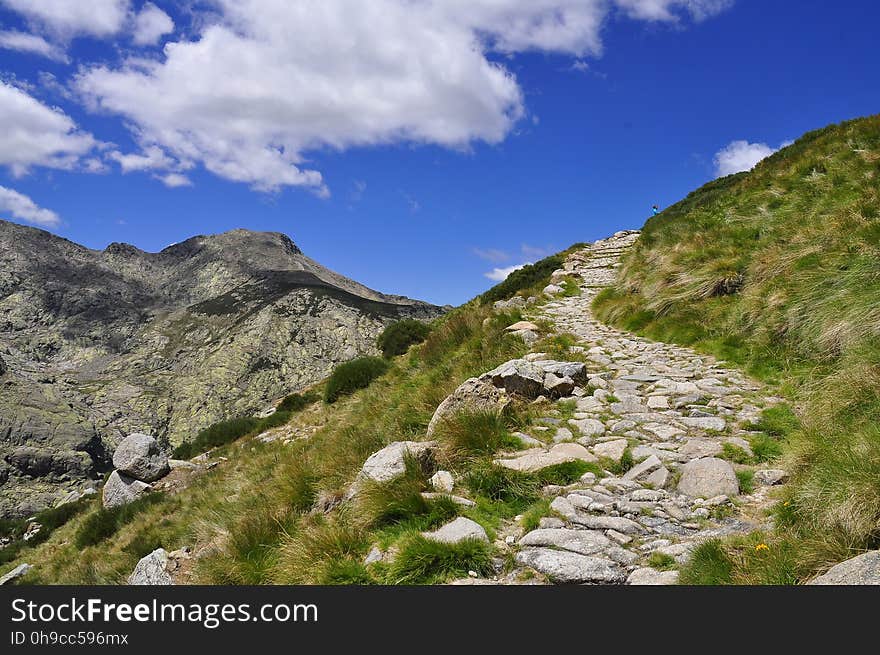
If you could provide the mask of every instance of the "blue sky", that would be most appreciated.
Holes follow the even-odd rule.
[[[370,0],[302,0],[202,0],[195,2],[0,0],[0,123],[0,218],[36,225],[95,249],[120,240],[153,252],[190,236],[239,228],[287,232],[310,257],[375,289],[458,305],[494,283],[485,274],[536,259],[551,251],[641,225],[655,202],[665,207],[721,173],[747,168],[767,153],[813,128],[880,111],[877,38],[880,7],[873,1],[691,0]]]

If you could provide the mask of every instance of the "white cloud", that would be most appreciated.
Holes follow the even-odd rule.
[[[55,212],[38,206],[31,198],[12,189],[0,185],[0,212],[8,212],[13,218],[33,224],[48,227],[57,227],[60,223],[60,218]]]
[[[780,148],[773,148],[765,143],[751,143],[745,140],[738,140],[732,142],[715,154],[714,159],[716,177],[721,177],[740,172],[751,170],[757,163],[776,152]],[[779,147],[784,147],[788,143],[784,143]]]
[[[162,36],[174,31],[174,23],[170,16],[151,2],[147,2],[134,18],[133,27],[133,42],[139,45],[148,45],[157,43]]]
[[[682,12],[687,12],[695,21],[703,20],[722,12],[733,5],[734,0],[615,0],[616,4],[631,18],[648,21],[669,22],[675,22],[679,20]]]
[[[184,175],[179,173],[167,173],[169,174],[155,176],[164,184],[170,188],[175,188],[191,186],[193,185],[192,181]]]
[[[77,166],[81,157],[100,145],[91,135],[79,130],[73,120],[60,110],[46,106],[20,89],[0,81],[0,141],[0,166],[8,166],[16,177],[23,175],[33,166],[41,166],[64,169],[71,169]]]
[[[125,0],[0,0],[0,3],[21,14],[31,22],[39,25],[60,38],[70,38],[81,35],[103,37],[118,33],[127,22],[130,2]]]
[[[177,160],[201,164],[218,176],[267,191],[298,185],[328,196],[323,177],[306,153],[394,143],[427,144],[466,149],[476,142],[500,143],[526,113],[521,89],[514,75],[488,53],[510,54],[533,50],[581,56],[602,54],[601,28],[615,2],[636,12],[638,3],[626,0],[338,0],[212,0],[217,13],[200,15],[197,34],[185,41],[167,42],[160,61],[130,59],[118,66],[96,65],[82,69],[74,83],[92,109],[123,116],[140,143],[155,144]],[[679,0],[664,2],[672,18],[711,4],[708,0]]]
[[[125,154],[115,151],[109,153],[108,157],[119,163],[121,169],[123,173],[135,171],[140,171],[162,169],[169,169],[176,165],[176,161],[168,157],[162,149],[156,146],[150,146],[144,149],[143,154]]]
[[[41,37],[23,32],[6,30],[8,31],[0,31],[0,48],[39,55],[58,62],[68,63],[69,59],[63,50],[57,46],[50,43]]]
[[[520,269],[532,262],[525,262],[525,263],[502,268],[496,268],[484,274],[485,277],[493,281],[499,282],[504,280],[513,272]]]
[[[521,251],[524,256],[535,259],[547,257],[557,251],[552,246],[544,247],[532,246],[528,244],[521,244]]]

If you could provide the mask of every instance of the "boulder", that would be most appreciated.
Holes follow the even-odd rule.
[[[535,529],[519,540],[519,546],[537,546],[554,547],[584,555],[593,555],[611,546],[611,541],[599,531],[558,528]]]
[[[495,369],[484,374],[480,379],[490,381],[495,387],[504,388],[507,393],[521,396],[531,399],[536,398],[543,393],[545,372],[537,363],[530,362],[524,359],[517,359],[508,361]]]
[[[519,331],[528,331],[537,332],[541,329],[537,325],[529,321],[520,321],[505,328],[506,331],[514,332]]]
[[[170,472],[169,458],[162,451],[156,439],[148,435],[137,433],[133,433],[122,440],[117,447],[113,456],[114,467],[121,472],[143,482],[153,482],[161,478]]]
[[[535,363],[541,367],[545,374],[552,373],[563,378],[567,377],[572,379],[576,384],[583,384],[587,382],[588,378],[588,373],[586,365],[582,362],[575,362],[548,360],[537,360]]]
[[[418,442],[409,441],[395,442],[370,455],[363,465],[358,477],[380,483],[387,482],[403,474],[406,469],[406,456],[411,456],[418,460],[424,470],[429,470],[433,464],[434,453],[437,447],[437,442],[433,441]]]
[[[825,573],[809,582],[810,585],[880,585],[880,550],[875,550],[852,558],[834,566]]]
[[[681,477],[678,484],[678,491],[691,497],[712,498],[719,495],[736,496],[739,492],[739,483],[733,468],[727,461],[712,457],[693,460],[681,466]]]
[[[19,578],[25,575],[33,568],[32,565],[26,563],[22,563],[0,577],[0,586],[8,585],[14,583]]]
[[[168,555],[163,548],[159,548],[144,557],[138,562],[128,580],[128,585],[172,585],[173,581],[167,570],[168,560]]]
[[[626,578],[625,572],[617,564],[606,559],[547,548],[539,547],[537,548],[525,548],[517,553],[516,560],[519,564],[530,567],[543,574],[555,582],[562,583],[578,583],[611,584],[624,582]]]
[[[560,286],[553,284],[549,284],[543,289],[543,293],[548,296],[553,296],[562,292],[564,289]]]
[[[474,539],[486,542],[490,541],[484,528],[479,524],[472,520],[465,517],[459,517],[432,532],[425,532],[421,535],[428,539],[444,543],[455,544],[468,539]]]
[[[151,485],[142,481],[138,480],[118,471],[113,471],[104,486],[102,497],[103,507],[109,509],[130,503],[139,498],[150,491],[152,487]]]
[[[561,377],[553,373],[546,373],[543,384],[545,389],[551,397],[557,398],[569,396],[576,386],[574,380],[569,377]]]
[[[490,381],[476,378],[471,378],[464,382],[437,407],[428,426],[426,436],[430,439],[439,424],[445,419],[461,411],[488,411],[503,412],[510,404],[510,400],[505,391],[494,386]]]

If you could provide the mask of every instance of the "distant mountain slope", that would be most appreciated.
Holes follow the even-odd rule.
[[[338,362],[375,350],[375,338],[386,323],[406,317],[428,319],[443,313],[440,308],[406,298],[381,294],[323,267],[307,257],[286,235],[235,230],[218,235],[194,237],[153,254],[117,242],[97,252],[37,229],[0,221],[0,398],[0,511],[19,505],[21,513],[47,503],[60,489],[95,474],[105,466],[107,448],[127,432],[143,430],[177,443],[219,419],[258,410],[275,398],[325,377]]]
[[[803,579],[828,563],[841,560],[863,548],[880,546],[880,331],[880,114],[816,130],[758,164],[753,171],[715,180],[647,222],[638,243],[625,259],[616,287],[597,298],[595,309],[601,318],[658,339],[695,345],[727,359],[745,364],[758,376],[781,383],[781,390],[803,409],[804,427],[791,437],[788,462],[794,477],[779,522],[789,530],[780,534],[777,552],[786,552],[789,579]]]

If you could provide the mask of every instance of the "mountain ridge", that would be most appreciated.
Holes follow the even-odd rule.
[[[214,235],[197,235],[154,254],[120,242],[97,251],[36,228],[0,221],[0,346],[5,368],[0,406],[0,508],[9,508],[20,482],[29,490],[23,511],[50,501],[55,488],[93,477],[106,467],[106,450],[130,431],[146,431],[175,445],[218,420],[261,410],[273,399],[321,380],[340,362],[362,354],[376,354],[375,339],[387,323],[403,318],[430,319],[442,313],[442,308],[404,297],[382,294],[334,272],[311,259],[285,234],[238,229]]]

